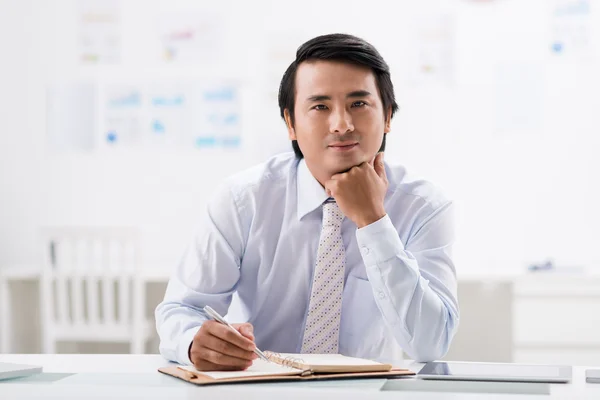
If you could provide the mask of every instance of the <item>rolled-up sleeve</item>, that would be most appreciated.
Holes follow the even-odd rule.
[[[397,341],[410,358],[423,362],[441,358],[447,353],[450,343],[457,328],[459,319],[456,272],[451,255],[451,247],[454,240],[453,211],[451,202],[447,202],[432,211],[414,229],[405,246],[388,215],[376,222],[357,230],[356,237],[378,307]]]
[[[202,324],[207,318],[202,310],[204,306],[209,305],[222,315],[227,314],[234,290],[240,276],[240,266],[243,249],[243,233],[236,200],[230,189],[223,185],[207,206],[192,241],[187,247],[181,260],[169,281],[163,301],[157,307],[155,311],[156,327],[160,340],[159,350],[162,356],[169,360],[183,364],[191,364],[188,351],[194,336]]]

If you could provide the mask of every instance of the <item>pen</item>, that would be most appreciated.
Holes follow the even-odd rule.
[[[243,336],[240,332],[231,325],[220,315],[213,309],[208,305],[204,307],[204,311],[211,317],[218,322],[223,324],[227,326],[239,335]],[[259,357],[265,361],[270,361],[263,352],[256,347],[254,351]]]

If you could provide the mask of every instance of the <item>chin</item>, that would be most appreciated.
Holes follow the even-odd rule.
[[[345,172],[349,170],[355,166],[362,164],[365,160],[361,157],[349,157],[347,158],[340,158],[333,160],[331,160],[330,164],[334,173],[341,173]]]

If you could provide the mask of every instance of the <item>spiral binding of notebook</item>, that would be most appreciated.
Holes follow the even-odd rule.
[[[283,366],[304,370],[307,368],[305,361],[301,358],[289,356],[283,356],[279,353],[269,351],[265,351],[264,353],[270,361],[274,362]]]

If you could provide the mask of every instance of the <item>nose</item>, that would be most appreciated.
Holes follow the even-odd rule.
[[[349,132],[353,132],[354,128],[351,115],[345,108],[342,108],[330,114],[330,133],[339,133],[343,134]]]

